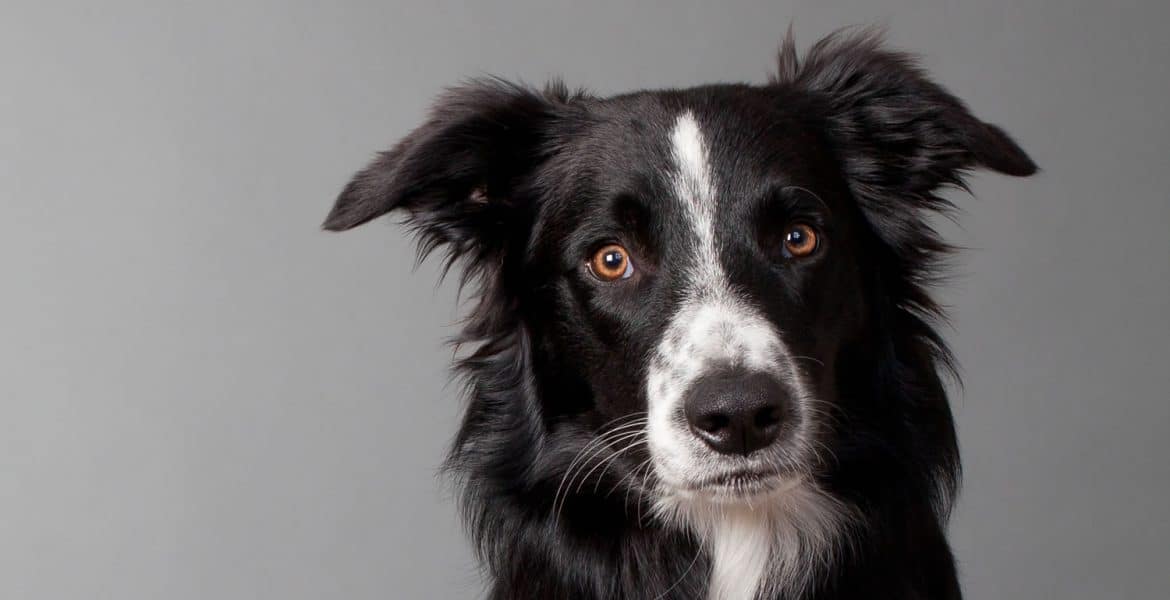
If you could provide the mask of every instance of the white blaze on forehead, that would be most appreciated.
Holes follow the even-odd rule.
[[[719,264],[714,233],[715,209],[715,194],[707,152],[698,124],[691,112],[684,112],[677,120],[671,135],[671,141],[674,164],[676,170],[672,179],[675,194],[685,208],[697,239],[695,261],[690,267],[694,282],[713,286],[723,282],[725,277]]]
[[[676,184],[683,189],[677,190],[684,194],[683,199],[691,199],[694,205],[699,206],[710,200],[713,195],[706,149],[698,124],[691,112],[685,112],[678,118],[671,134],[672,150],[676,168]],[[688,198],[693,193],[696,197]]]

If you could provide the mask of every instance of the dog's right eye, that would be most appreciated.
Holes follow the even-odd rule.
[[[596,250],[588,263],[589,270],[599,280],[610,282],[631,277],[635,271],[627,251],[623,246],[616,244],[608,244]]]
[[[802,223],[797,223],[787,227],[784,234],[784,255],[789,258],[803,258],[812,255],[819,248],[819,234],[812,226]]]

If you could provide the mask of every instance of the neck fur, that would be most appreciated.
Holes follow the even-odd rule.
[[[800,597],[811,589],[820,573],[837,558],[849,518],[849,508],[822,492],[813,484],[803,481],[750,503],[689,497],[664,499],[658,502],[658,514],[690,528],[700,539],[712,558],[707,600],[755,600],[763,595],[771,596]]]

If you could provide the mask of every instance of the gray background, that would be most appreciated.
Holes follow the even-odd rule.
[[[434,264],[411,273],[412,249],[399,229],[384,221],[340,237],[316,229],[337,191],[357,167],[420,121],[433,94],[462,77],[492,73],[538,83],[555,74],[601,93],[714,81],[764,81],[790,18],[802,47],[840,25],[884,21],[895,45],[922,53],[929,68],[981,116],[1006,127],[1046,170],[1031,181],[979,175],[951,239],[970,248],[943,296],[954,309],[953,342],[966,372],[966,391],[954,397],[966,467],[965,487],[953,524],[953,541],[970,598],[1165,598],[1168,577],[1168,470],[1170,261],[1166,98],[1170,88],[1167,2],[1134,2],[623,2],[389,2],[11,3],[0,4],[0,502],[0,598],[463,598],[480,586],[445,485],[434,476],[455,426],[459,402],[444,373],[451,353],[440,344],[458,315],[451,285],[436,286]]]

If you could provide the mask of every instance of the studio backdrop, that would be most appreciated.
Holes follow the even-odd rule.
[[[321,219],[355,169],[422,121],[434,96],[464,79],[493,74],[538,85],[556,77],[599,94],[717,82],[763,82],[774,71],[777,48],[791,24],[799,48],[844,25],[885,24],[890,46],[917,52],[930,72],[978,115],[1009,130],[1043,169],[1029,180],[975,174],[976,195],[947,191],[960,212],[935,224],[961,250],[939,292],[953,319],[943,333],[957,354],[964,385],[951,393],[965,469],[950,535],[967,598],[1164,598],[1167,590],[1170,393],[1170,257],[1166,98],[1170,91],[1170,4],[1154,1],[568,2],[30,2],[6,0],[0,11],[0,597],[31,599],[478,598],[483,587],[447,481],[438,473],[463,408],[460,385],[447,383],[452,350],[441,342],[456,332],[461,312],[454,278],[439,284],[439,260],[415,266],[413,240],[389,218],[342,236],[320,231]]]

